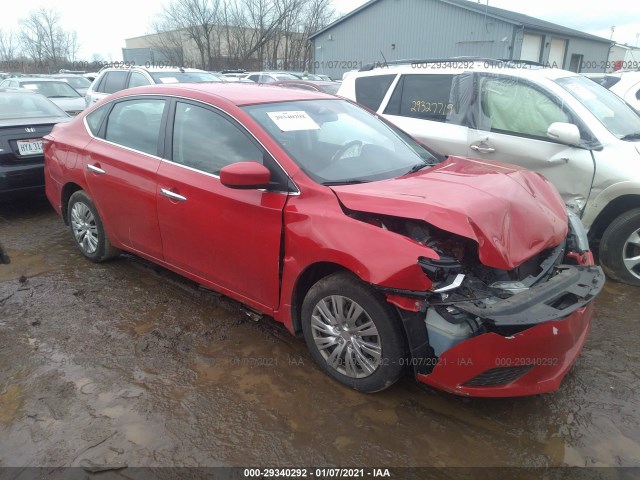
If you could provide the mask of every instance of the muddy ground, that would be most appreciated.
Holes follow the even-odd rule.
[[[597,312],[592,331],[578,361],[557,393],[518,399],[464,399],[418,386],[409,378],[380,394],[364,395],[339,386],[315,368],[302,340],[295,338],[273,321],[253,322],[236,303],[206,291],[191,282],[131,255],[97,266],[80,256],[63,224],[44,199],[0,204],[0,240],[7,249],[13,263],[0,266],[0,466],[71,466],[99,464],[138,466],[324,466],[640,466],[640,290],[608,281],[596,304]]]

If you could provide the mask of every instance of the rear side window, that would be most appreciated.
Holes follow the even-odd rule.
[[[153,155],[158,155],[158,144],[163,113],[166,101],[158,99],[141,99],[139,100],[130,100],[117,103],[113,108],[108,118],[105,139],[109,141],[135,150]]]
[[[86,119],[89,129],[93,135],[97,135],[104,120],[106,116],[108,109],[106,105],[99,108],[87,115]]]
[[[385,114],[395,115],[441,122],[446,122],[448,116],[454,108],[451,98],[451,91],[454,75],[404,75],[398,83],[386,109]]]
[[[357,78],[355,82],[356,101],[372,110],[377,111],[381,104],[388,90],[396,75],[393,74],[389,75],[381,75]]]
[[[106,73],[105,77],[102,81],[99,86],[100,91],[108,94],[116,92],[125,89],[125,83],[128,72],[124,71],[112,71]]]

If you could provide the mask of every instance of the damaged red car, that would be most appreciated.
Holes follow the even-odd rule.
[[[362,392],[385,390],[408,371],[419,381],[455,394],[475,396],[516,396],[555,391],[583,347],[592,320],[594,299],[603,287],[604,275],[594,263],[580,219],[568,214],[557,191],[541,175],[505,164],[451,157],[443,159],[389,123],[348,101],[324,94],[268,86],[236,84],[152,85],[123,91],[106,98],[68,123],[59,125],[45,139],[46,194],[67,225],[79,249],[90,261],[101,262],[128,250],[241,302],[281,322],[294,334],[303,336],[315,361],[332,379]]]

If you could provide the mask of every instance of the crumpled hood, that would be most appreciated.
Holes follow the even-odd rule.
[[[479,246],[480,261],[487,266],[500,269],[511,270],[543,250],[556,246],[566,237],[568,229],[566,209],[557,190],[541,175],[515,166],[494,162],[451,157],[446,161],[433,168],[404,177],[365,184],[331,187],[343,204],[350,210],[426,221],[439,228],[476,241]]]

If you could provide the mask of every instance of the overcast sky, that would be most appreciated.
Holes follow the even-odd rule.
[[[150,8],[151,3],[128,0],[111,0],[105,4],[92,0],[20,0],[3,2],[0,29],[19,31],[18,20],[31,10],[44,6],[56,9],[61,15],[63,25],[66,30],[76,30],[81,45],[79,58],[90,60],[93,54],[97,53],[107,60],[121,60],[121,49],[124,45],[124,39],[149,33],[152,17],[170,0],[157,0],[153,3],[155,10]],[[636,0],[586,0],[566,2],[555,0],[490,0],[490,5],[524,13],[529,15],[607,38],[611,36],[611,26],[615,24],[614,41],[636,45],[640,31],[640,2]],[[333,0],[334,7],[341,13],[345,13],[365,3],[367,0]]]

